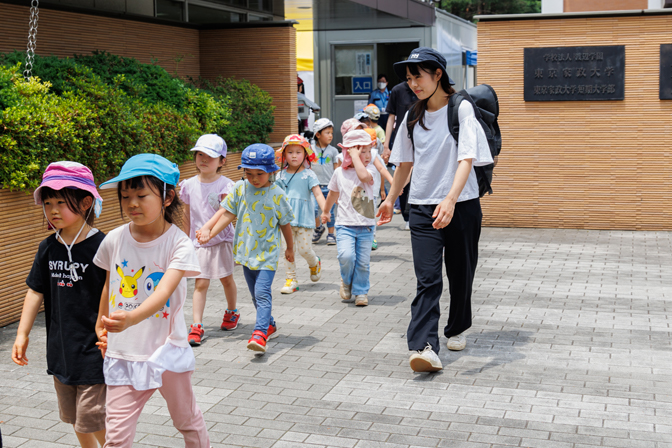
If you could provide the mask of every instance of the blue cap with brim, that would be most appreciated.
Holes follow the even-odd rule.
[[[275,153],[272,147],[265,144],[256,143],[246,147],[241,156],[241,165],[238,166],[238,169],[244,168],[251,169],[257,169],[262,170],[268,173],[271,173],[280,170],[279,166],[275,162]]]
[[[104,189],[115,188],[118,183],[132,178],[144,176],[153,176],[170,185],[177,186],[179,181],[180,173],[177,165],[157,154],[139,154],[132,157],[125,162],[119,175],[101,184],[99,188]]]
[[[445,58],[438,51],[428,47],[418,47],[412,51],[407,60],[395,63],[393,66],[395,72],[400,79],[405,80],[407,75],[406,71],[406,67],[411,64],[423,63],[442,69],[445,76],[448,76],[449,84],[454,85],[455,83],[449,76],[447,73],[446,68],[447,63]]]

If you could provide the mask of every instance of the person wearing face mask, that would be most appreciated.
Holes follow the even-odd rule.
[[[368,102],[376,105],[380,111],[380,116],[378,124],[385,130],[388,117],[388,113],[385,111],[389,100],[390,92],[387,86],[387,79],[385,74],[379,74],[377,81],[377,90],[374,90],[370,95]]]

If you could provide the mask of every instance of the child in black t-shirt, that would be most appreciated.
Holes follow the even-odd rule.
[[[72,424],[82,447],[102,446],[105,441],[105,405],[106,389],[103,371],[103,360],[96,344],[98,340],[95,329],[101,297],[106,280],[106,271],[94,265],[93,259],[104,237],[103,233],[92,227],[95,216],[100,215],[102,200],[97,191],[91,171],[79,163],[65,161],[50,164],[45,171],[41,185],[34,193],[35,202],[43,207],[44,214],[50,225],[57,232],[41,242],[30,273],[26,281],[28,289],[16,338],[12,351],[12,360],[23,367],[29,363],[26,355],[30,332],[42,303],[44,303],[47,334],[47,373],[53,375],[61,421]]]

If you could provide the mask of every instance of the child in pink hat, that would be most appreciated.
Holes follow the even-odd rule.
[[[346,132],[343,143],[338,145],[343,149],[344,160],[342,166],[336,169],[329,184],[329,191],[324,209],[328,210],[338,200],[338,210],[336,220],[336,229],[337,249],[342,281],[340,291],[341,300],[348,301],[355,295],[355,305],[360,306],[368,305],[370,255],[373,241],[375,221],[375,211],[373,186],[376,167],[371,162],[372,139],[365,131],[356,129]],[[330,217],[323,212],[322,219],[323,224]]]
[[[42,183],[34,192],[36,205],[41,205],[46,219],[55,232],[40,243],[32,268],[26,281],[28,288],[16,339],[12,351],[12,361],[21,366],[27,365],[28,337],[41,305],[44,304],[47,324],[47,373],[53,376],[61,421],[73,425],[81,446],[96,446],[105,442],[105,410],[106,390],[102,358],[96,346],[98,340],[95,330],[101,295],[106,281],[106,271],[94,265],[93,259],[105,235],[93,227],[94,218],[99,216],[103,202],[97,191],[92,173],[86,166],[73,162],[64,161],[50,164],[44,172]]]

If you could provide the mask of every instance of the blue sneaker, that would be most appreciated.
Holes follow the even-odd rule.
[[[315,228],[314,233],[312,239],[312,243],[316,243],[320,240],[326,229],[324,225],[320,225],[319,227]]]
[[[337,244],[336,240],[335,235],[330,233],[330,234],[327,235],[326,240],[326,244],[329,245],[335,245]]]

